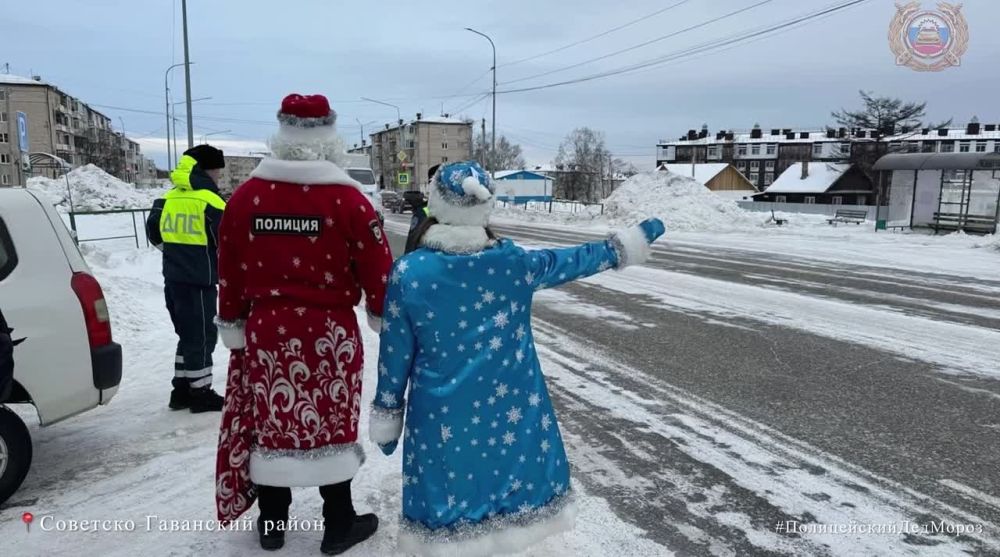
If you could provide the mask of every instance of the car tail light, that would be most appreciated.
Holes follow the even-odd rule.
[[[112,335],[110,317],[105,299],[99,283],[94,277],[86,273],[78,272],[73,274],[70,285],[80,301],[83,311],[91,348],[101,347],[112,343]]]

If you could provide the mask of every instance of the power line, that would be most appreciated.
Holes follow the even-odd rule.
[[[668,34],[607,54],[564,67],[509,81],[501,85],[507,85],[559,73],[588,64],[642,48],[661,41],[678,36],[684,33],[699,29],[746,12],[774,1],[775,0],[761,0],[751,5]]]
[[[870,0],[852,0],[828,8],[761,29],[754,30],[739,36],[731,35],[729,39],[706,43],[643,62],[575,79],[535,86],[500,91],[496,94],[509,94],[541,90],[600,79],[631,72],[667,63],[673,61],[682,60],[698,54],[714,51],[730,45],[742,42],[749,42],[763,34],[774,33],[790,27],[846,9]]]
[[[549,51],[499,65],[499,67],[506,67],[537,59],[566,50],[573,47],[595,40],[649,19],[659,15],[689,2],[692,0],[682,0],[672,5],[658,10],[603,32]]]

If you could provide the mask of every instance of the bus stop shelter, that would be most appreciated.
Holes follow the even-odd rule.
[[[920,228],[948,232],[961,231],[970,233],[991,234],[996,233],[1000,216],[1000,153],[976,153],[894,153],[883,156],[875,164],[881,191],[887,192],[887,201],[880,206],[878,220],[890,228]]]

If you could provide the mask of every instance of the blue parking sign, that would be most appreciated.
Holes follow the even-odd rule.
[[[28,128],[27,115],[23,112],[17,112],[17,120],[19,149],[23,153],[28,153],[29,151]]]

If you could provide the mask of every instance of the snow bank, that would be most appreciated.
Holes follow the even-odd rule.
[[[513,208],[495,208],[493,218],[542,223],[615,228],[631,225],[650,217],[657,217],[664,221],[668,231],[743,231],[760,228],[769,215],[744,211],[732,199],[717,195],[698,182],[688,177],[666,171],[659,171],[639,174],[629,179],[604,202],[604,215],[582,211],[574,213],[538,211]]]
[[[69,183],[72,193],[73,207],[78,211],[124,208],[148,208],[154,200],[163,194],[164,190],[160,188],[148,189],[138,189],[133,185],[120,180],[92,164],[73,169],[68,175]],[[28,189],[40,193],[47,198],[62,212],[69,212],[70,206],[67,191],[67,177],[52,179],[44,177],[34,177],[29,179],[27,185]]]
[[[765,219],[759,215],[753,215],[740,209],[735,202],[718,196],[692,178],[664,171],[639,174],[631,178],[615,191],[605,202],[605,216],[610,224],[631,224],[650,217],[657,217],[663,220],[668,230],[675,231],[723,230],[745,229],[751,227],[759,227]]]

